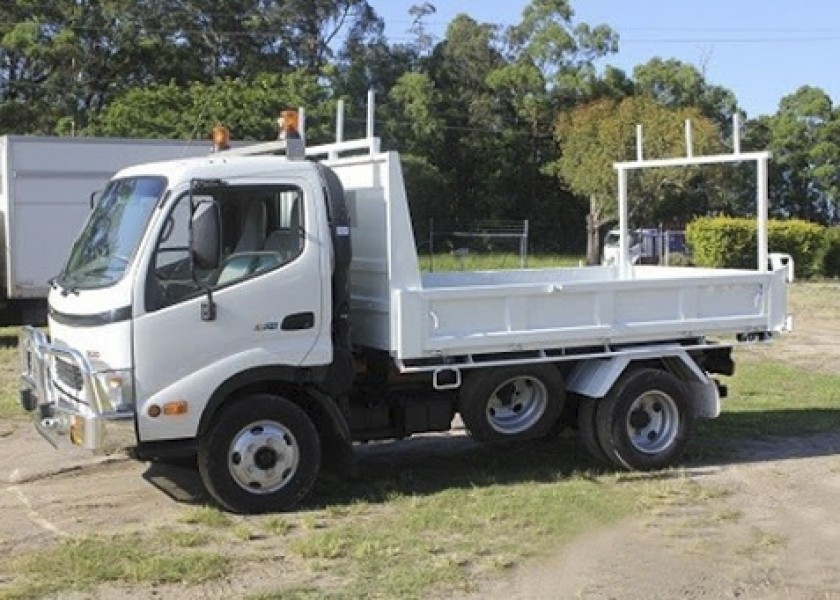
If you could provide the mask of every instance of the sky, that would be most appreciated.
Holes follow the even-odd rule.
[[[775,113],[781,99],[804,85],[819,87],[828,93],[835,105],[840,101],[840,1],[836,0],[658,0],[571,0],[575,22],[610,25],[619,35],[619,52],[601,62],[620,68],[631,76],[634,67],[655,57],[674,58],[693,65],[705,73],[706,82],[731,89],[748,118]],[[466,13],[477,21],[507,25],[518,23],[528,0],[432,0],[438,11],[426,18],[426,24],[439,41],[445,34],[446,25],[459,13]],[[368,0],[386,23],[385,34],[392,43],[411,40],[409,8],[422,0]]]

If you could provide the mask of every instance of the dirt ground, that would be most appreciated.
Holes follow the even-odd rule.
[[[705,501],[624,522],[618,527],[586,535],[538,563],[519,567],[507,581],[487,583],[470,598],[513,600],[538,598],[633,599],[670,599],[721,598],[829,600],[840,597],[840,431],[817,435],[742,442],[725,465],[689,467],[688,474],[711,493]],[[827,283],[812,290],[820,296],[795,315],[794,331],[769,346],[737,349],[738,360],[760,360],[771,353],[799,366],[804,377],[811,371],[840,373],[840,319],[825,318],[840,302],[840,285]]]
[[[517,567],[504,581],[487,581],[466,598],[514,599],[555,598],[619,599],[630,598],[767,598],[840,599],[840,431],[819,435],[744,442],[724,465],[688,466],[687,473],[706,491],[699,502],[680,503],[574,540],[553,556]],[[57,454],[25,423],[0,424],[0,556],[7,556],[77,532],[110,532],[175,521],[184,503],[203,497],[197,477],[180,478],[180,486],[173,487],[165,469],[121,458],[93,458],[82,451]],[[840,344],[825,343],[839,338],[840,324],[827,324],[806,314],[799,317],[796,333],[781,343],[784,350],[801,369],[840,370]],[[233,578],[197,597],[238,597],[245,588]],[[128,598],[119,589],[109,588],[96,593],[95,598]],[[746,350],[749,360],[761,360],[763,349]],[[152,595],[159,597],[183,597],[158,588]],[[232,577],[254,577],[246,568]],[[840,300],[840,288],[829,290]]]
[[[579,538],[555,555],[517,569],[507,581],[484,584],[471,598],[515,600],[536,598],[643,599],[747,598],[752,599],[840,599],[840,513],[837,509],[840,487],[840,432],[803,438],[775,439],[771,442],[745,444],[729,465],[688,469],[691,476],[713,492],[703,502],[661,511]]]

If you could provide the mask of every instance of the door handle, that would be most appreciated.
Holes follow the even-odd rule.
[[[281,329],[285,331],[289,331],[310,329],[314,327],[314,312],[302,312],[288,315],[284,318],[281,325]]]

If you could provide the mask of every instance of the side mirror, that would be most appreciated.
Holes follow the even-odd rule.
[[[193,267],[201,269],[213,269],[218,268],[221,257],[221,218],[219,206],[214,199],[208,197],[192,196],[192,209],[190,233],[190,244]]]

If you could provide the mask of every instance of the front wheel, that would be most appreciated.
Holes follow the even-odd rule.
[[[321,462],[320,442],[316,428],[306,412],[297,405],[284,398],[265,394],[257,394],[235,401],[216,415],[209,430],[199,441],[198,466],[204,484],[211,496],[224,508],[237,513],[254,513],[289,510],[299,503],[310,491],[317,477]]]
[[[597,434],[600,445],[609,459],[618,467],[636,470],[655,470],[673,465],[683,453],[689,439],[693,423],[693,417],[686,388],[681,381],[669,373],[655,369],[637,369],[623,375],[596,408]]]

